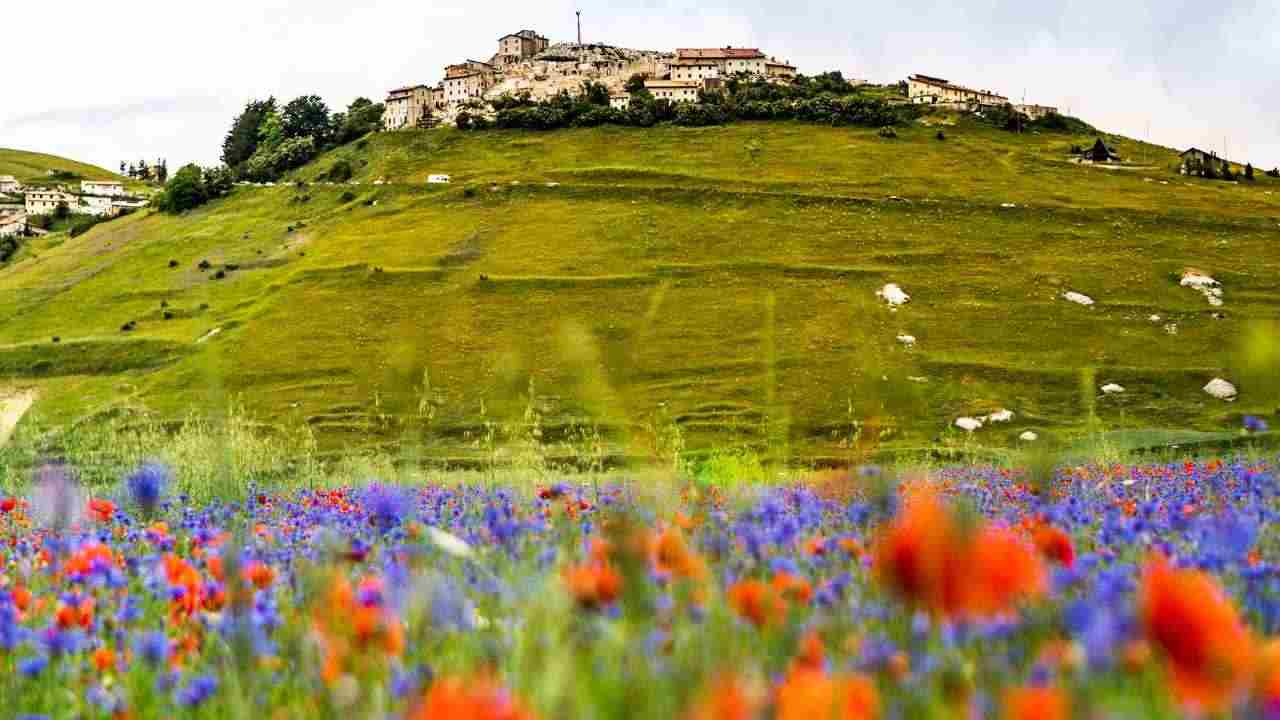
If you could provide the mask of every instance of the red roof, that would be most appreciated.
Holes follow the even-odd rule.
[[[706,59],[754,59],[766,57],[758,48],[737,48],[727,47],[725,48],[686,48],[676,49],[677,56],[681,59],[701,58]]]

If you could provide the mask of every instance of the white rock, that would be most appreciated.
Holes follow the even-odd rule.
[[[1102,386],[1101,389],[1102,393],[1106,395],[1120,394],[1125,392],[1125,388],[1119,384],[1113,383],[1109,383]]]
[[[877,297],[882,299],[892,306],[899,306],[905,304],[910,301],[910,296],[903,291],[896,283],[888,283],[876,292]]]
[[[1067,301],[1085,306],[1091,306],[1094,304],[1094,300],[1089,296],[1073,291],[1066,291],[1062,297]]]
[[[896,339],[905,346],[910,347],[914,346],[916,344],[916,340],[915,336],[907,334],[899,334]]]
[[[1232,383],[1220,378],[1215,378],[1208,383],[1203,389],[1206,393],[1218,399],[1228,401],[1233,401],[1237,396],[1237,389]]]
[[[545,187],[552,188],[559,187],[561,183],[557,182],[547,182]]]
[[[993,423],[1003,423],[1011,421],[1014,417],[1014,413],[1006,409],[1002,409],[987,416],[986,421]]]
[[[1210,288],[1219,286],[1219,283],[1214,279],[1197,271],[1189,270],[1183,273],[1180,283],[1182,287],[1204,288]]]
[[[1023,432],[1019,437],[1019,439],[1025,442],[1035,442],[1038,438],[1038,434],[1032,431],[1028,430]]]
[[[954,424],[957,427],[968,432],[972,432],[984,426],[983,425],[982,421],[976,418],[968,417],[961,417],[956,420]]]
[[[923,376],[908,376],[907,379],[911,382],[922,384],[927,384],[929,381],[927,377]]]
[[[1149,317],[1149,321],[1153,323],[1157,323],[1161,322],[1162,318],[1159,314],[1154,314]]]
[[[1002,203],[1001,206],[1002,208],[1009,209],[1015,208],[1018,206],[1014,203],[1010,203],[1006,202],[1008,203]]]
[[[433,174],[428,176],[427,180],[428,184],[451,184],[451,176],[447,174]]]

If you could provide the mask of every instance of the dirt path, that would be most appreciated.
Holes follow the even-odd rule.
[[[32,390],[20,390],[14,391],[0,390],[0,446],[5,445],[13,433],[18,423],[34,403],[37,396],[36,392]]]

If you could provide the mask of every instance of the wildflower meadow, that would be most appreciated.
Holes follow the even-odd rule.
[[[26,492],[0,499],[0,713],[20,718],[327,717],[362,718],[687,718],[691,720],[933,718],[1280,717],[1280,592],[1273,521],[1279,485],[1273,461],[1255,458],[1159,464],[1094,464],[1032,472],[970,465],[918,473],[871,467],[811,474],[784,484],[717,485],[689,480],[638,483],[621,476],[516,487],[485,482],[291,489],[253,488],[241,497],[196,503],[178,491],[170,468],[151,462],[123,476],[115,488],[88,491],[67,464],[41,465]]]

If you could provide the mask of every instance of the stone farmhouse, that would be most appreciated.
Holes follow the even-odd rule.
[[[700,91],[704,89],[704,82],[692,80],[645,80],[645,88],[657,99],[664,99],[673,103],[696,102]]]
[[[86,181],[81,181],[81,193],[85,195],[109,197],[122,197],[126,194],[122,183],[115,181]]]
[[[65,205],[69,210],[77,204],[76,196],[60,189],[32,188],[25,193],[25,210],[28,215],[42,215],[51,214],[57,211],[59,205]]]
[[[1008,98],[992,91],[974,89],[952,83],[944,79],[925,75],[915,74],[908,78],[908,98],[911,103],[943,106],[963,110],[971,110],[1008,105],[1010,102]]]
[[[1202,169],[1220,175],[1224,169],[1240,168],[1239,164],[1220,157],[1214,151],[1206,151],[1193,147],[1180,154],[1181,160],[1179,172],[1184,175],[1198,175]]]
[[[487,90],[495,84],[496,67],[488,63],[472,60],[468,60],[463,63],[446,66],[442,90],[441,101],[446,105],[455,107],[474,99],[481,99]]]
[[[27,231],[27,218],[26,214],[22,212],[12,214],[0,215],[0,238],[12,237],[25,235]]]
[[[425,84],[391,90],[384,103],[383,124],[386,129],[393,130],[416,126],[428,120],[435,107],[437,94],[435,89]]]
[[[724,48],[684,48],[676,50],[676,62],[701,61],[708,61],[716,64],[720,77],[728,77],[741,73],[763,78],[767,76],[766,64],[769,59],[757,48],[740,48],[726,47]]]
[[[16,193],[21,191],[23,185],[13,176],[6,175],[4,176],[0,176],[0,193]]]
[[[1055,115],[1059,113],[1058,107],[1047,106],[1032,104],[1014,104],[1014,110],[1032,120],[1039,120],[1051,115]]]

